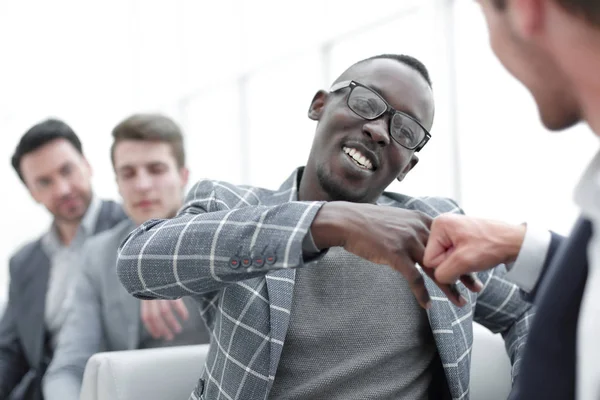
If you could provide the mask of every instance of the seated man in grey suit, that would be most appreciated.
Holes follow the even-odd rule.
[[[20,139],[12,158],[13,167],[35,201],[43,205],[53,215],[53,221],[48,231],[38,238],[22,247],[10,260],[10,276],[9,299],[0,324],[0,399],[23,400],[42,400],[41,380],[54,351],[58,334],[64,323],[66,306],[76,267],[72,261],[80,256],[84,243],[93,235],[114,226],[125,218],[122,208],[114,202],[104,201],[94,196],[91,184],[91,168],[84,156],[81,141],[71,128],[61,120],[49,119],[32,126]]]
[[[148,221],[135,230],[124,242],[118,258],[118,275],[128,291],[138,298],[175,298],[192,295],[199,301],[212,335],[206,367],[191,399],[464,399],[469,397],[470,355],[473,341],[472,326],[473,320],[503,334],[516,377],[532,311],[515,286],[503,278],[507,269],[502,265],[478,275],[479,280],[467,275],[457,286],[437,286],[426,271],[415,266],[421,262],[432,217],[447,212],[463,212],[453,200],[435,197],[413,198],[384,190],[395,179],[402,180],[417,163],[416,153],[427,145],[434,117],[434,100],[429,75],[423,63],[409,56],[381,55],[356,63],[344,72],[329,89],[316,92],[307,115],[318,124],[306,166],[298,169],[276,191],[204,179],[193,187],[181,212],[174,219]],[[273,98],[295,95],[288,87]],[[471,294],[465,286],[481,291]]]
[[[140,301],[130,296],[119,282],[116,271],[117,248],[122,241],[137,225],[151,218],[168,218],[174,216],[183,203],[184,189],[188,179],[188,171],[186,167],[182,133],[176,123],[164,116],[152,114],[138,114],[127,118],[113,129],[112,159],[119,191],[123,199],[124,208],[130,219],[105,232],[87,243],[80,264],[81,274],[77,280],[64,327],[60,336],[54,358],[44,379],[43,388],[45,400],[78,400],[86,361],[96,352],[138,349],[166,346],[209,343],[209,334],[199,313],[198,304],[189,299],[177,300]],[[176,309],[179,319],[171,311]]]

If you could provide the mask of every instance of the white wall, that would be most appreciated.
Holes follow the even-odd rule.
[[[524,221],[553,229],[561,233],[568,233],[579,212],[572,199],[573,189],[587,164],[598,149],[598,137],[593,135],[587,126],[581,125],[561,133],[551,133],[542,128],[534,101],[524,87],[508,74],[491,53],[485,32],[485,23],[477,6],[471,2],[458,1],[455,9],[457,33],[456,38],[458,126],[463,205],[469,213],[507,220],[518,223]]]
[[[8,255],[20,244],[45,230],[51,221],[42,208],[34,205],[8,163],[20,135],[30,126],[48,116],[56,116],[71,124],[81,137],[88,157],[95,168],[94,187],[102,197],[118,198],[108,156],[111,127],[131,112],[160,110],[178,119],[185,129],[192,180],[207,177],[274,188],[306,159],[315,125],[305,116],[312,96],[352,62],[381,52],[408,53],[425,61],[432,74],[437,107],[433,138],[421,154],[421,163],[402,184],[394,183],[391,189],[415,195],[442,195],[459,199],[469,213],[517,222],[526,221],[567,233],[577,213],[570,195],[579,174],[599,144],[584,126],[559,134],[549,134],[540,126],[533,102],[525,90],[504,71],[488,49],[485,27],[475,2],[443,0],[372,0],[367,4],[354,0],[307,0],[300,2],[268,0],[222,0],[215,2],[192,0],[109,0],[99,3],[66,0],[42,1],[0,2],[0,161],[0,178],[7,194],[0,198],[0,208],[4,213],[0,252],[0,299],[6,295]]]

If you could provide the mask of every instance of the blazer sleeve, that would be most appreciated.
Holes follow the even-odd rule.
[[[81,261],[81,272],[77,278],[73,293],[73,298],[63,327],[60,332],[53,359],[43,380],[43,391],[45,400],[79,400],[80,392],[86,363],[91,356],[103,349],[104,343],[102,320],[102,308],[99,284],[99,277],[93,275],[94,252],[85,251]]]
[[[12,258],[9,267],[11,277],[9,287],[9,297],[8,302],[0,322],[0,399],[8,398],[9,394],[17,385],[28,371],[29,366],[19,339],[17,329],[17,305],[18,281],[15,277],[16,272],[16,265]]]
[[[152,220],[143,224],[129,235],[120,246],[117,267],[119,278],[128,292],[140,299],[173,299],[188,295],[205,295],[219,290],[233,283],[265,275],[272,270],[300,267],[318,259],[320,255],[303,256],[303,243],[313,221],[323,202],[287,202],[272,206],[262,205],[252,188],[244,188],[214,181],[205,180],[198,183],[191,189],[184,206],[176,218],[168,220]]]

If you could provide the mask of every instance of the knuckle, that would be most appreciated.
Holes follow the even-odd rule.
[[[408,241],[401,245],[397,244],[396,244],[394,248],[393,247],[392,252],[395,257],[397,261],[397,264],[402,265],[403,265],[407,264],[406,259],[406,258],[410,252],[410,247],[412,246]]]
[[[161,307],[160,312],[161,315],[164,316],[169,316],[170,314],[170,308],[166,307]]]
[[[472,263],[472,259],[471,255],[466,252],[461,252],[457,254],[457,259],[458,263],[466,265],[468,265]]]
[[[402,255],[407,256],[412,260],[410,261],[415,261],[415,259],[420,257],[424,251],[424,247],[425,243],[422,242],[419,238],[415,237],[411,237],[406,240],[402,248],[399,249],[399,254],[397,255]]]
[[[432,223],[432,228],[434,227],[438,228],[439,226],[446,227],[452,226],[455,225],[456,214],[445,213],[441,214],[434,219]]]
[[[393,235],[386,235],[380,242],[383,248],[386,251],[393,254],[397,251],[398,247],[398,238]]]

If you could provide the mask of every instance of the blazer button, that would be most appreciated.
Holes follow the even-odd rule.
[[[264,265],[265,261],[264,257],[262,256],[256,256],[253,261],[253,265],[258,268],[262,267]]]
[[[241,263],[244,268],[247,268],[251,266],[252,264],[252,259],[249,257],[244,257],[241,259]]]
[[[241,264],[239,259],[236,257],[232,257],[229,261],[229,266],[233,269],[237,269],[239,268]]]
[[[270,253],[266,255],[265,260],[265,261],[267,265],[272,265],[276,263],[277,258],[275,254]]]

